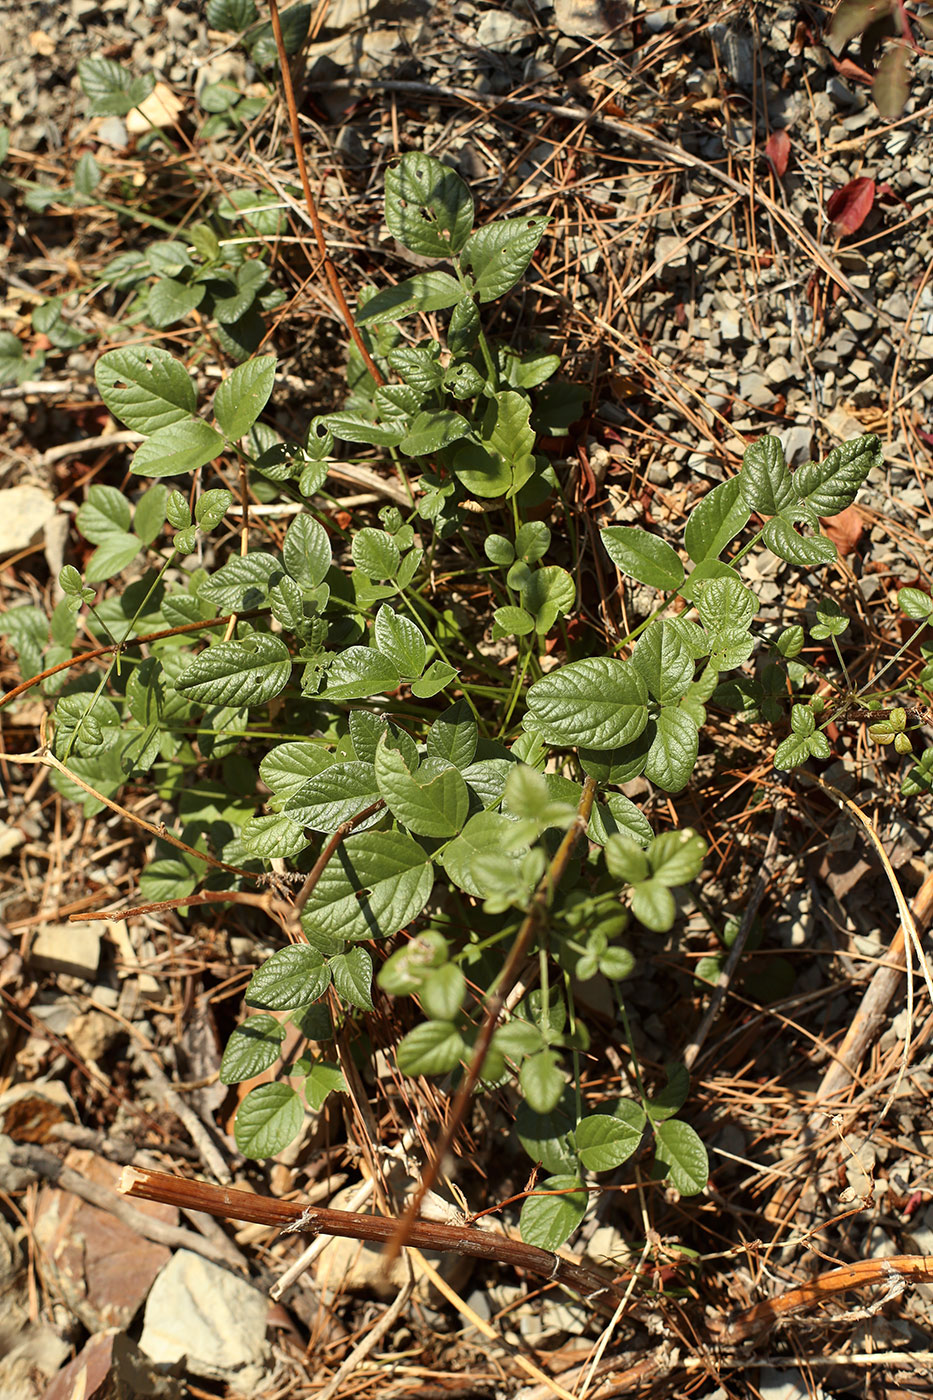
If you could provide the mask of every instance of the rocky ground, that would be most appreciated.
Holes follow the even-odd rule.
[[[227,1227],[114,1195],[121,1164],[183,1167],[273,1195],[332,1201],[362,1181],[355,1127],[327,1113],[265,1171],[236,1157],[229,1131],[234,1104],[215,1078],[222,1038],[234,1020],[262,923],[161,918],[69,925],[70,914],[130,904],[146,848],[135,828],[114,813],[87,822],[15,757],[34,750],[46,701],[33,694],[4,716],[0,824],[0,1281],[6,1303],[0,1393],[14,1397],[161,1395],[348,1396],[653,1395],[782,1399],[931,1394],[930,1273],[831,1310],[812,1308],[756,1351],[712,1349],[700,1324],[850,1261],[933,1256],[933,1185],[930,1178],[931,1011],[919,979],[911,1014],[897,992],[837,1123],[811,1123],[813,1095],[899,922],[890,877],[852,812],[801,783],[773,850],[768,727],[724,714],[716,737],[728,770],[709,761],[676,810],[707,833],[717,859],[678,942],[655,938],[630,986],[645,1058],[659,1064],[682,1051],[703,1014],[695,964],[720,950],[715,913],[740,916],[760,869],[767,877],[760,946],[694,1065],[693,1104],[714,1164],[709,1193],[646,1213],[631,1194],[606,1193],[572,1247],[618,1266],[652,1244],[657,1272],[610,1327],[603,1361],[585,1378],[606,1318],[507,1270],[450,1264],[454,1303],[420,1276],[411,1301],[364,1358],[354,1351],[402,1287],[371,1249],[336,1240],[277,1304],[267,1294],[300,1245],[266,1226]],[[734,469],[749,438],[775,431],[796,464],[866,430],[882,436],[885,464],[833,528],[840,563],[819,585],[772,557],[747,562],[768,622],[810,621],[825,589],[858,616],[846,648],[855,685],[901,641],[891,594],[901,584],[930,588],[933,460],[933,51],[918,28],[902,115],[879,114],[858,47],[826,40],[827,9],[817,5],[429,0],[337,0],[317,6],[298,70],[304,139],[334,258],[351,289],[412,270],[381,224],[382,173],[393,152],[426,147],[460,168],[484,212],[547,212],[552,221],[538,261],[503,313],[518,336],[546,335],[585,394],[585,412],[559,450],[575,470],[582,522],[649,522],[676,541],[691,504]],[[126,213],[156,181],[182,217],[213,187],[275,190],[292,220],[275,271],[288,302],[273,337],[283,379],[274,403],[283,430],[337,406],[345,351],[337,313],[310,273],[282,114],[259,66],[189,0],[169,7],[146,0],[7,5],[0,30],[0,117],[11,137],[1,175],[0,330],[16,335],[33,364],[25,383],[0,386],[0,604],[45,603],[74,548],[73,516],[87,481],[124,482],[121,444],[84,452],[81,442],[112,431],[91,374],[126,303],[97,281],[115,253],[147,246],[153,230]],[[918,922],[933,861],[931,796],[903,797],[899,771],[852,726],[836,736],[838,760],[822,776],[868,817]],[[76,64],[101,53],[157,78],[180,103],[182,147],[142,146],[131,117],[88,117]],[[477,1125],[461,1189],[499,1199],[523,1185],[497,1147],[509,1129],[507,1104]],[[247,134],[205,129],[204,90],[228,83],[257,102]],[[397,1149],[405,1126],[381,1070],[366,1085],[384,1149]],[[108,205],[70,195],[85,156],[122,178]],[[629,624],[648,614],[653,595],[635,585],[621,595]],[[20,679],[0,621],[0,676],[5,690]],[[912,1064],[898,1081],[902,1044],[912,1033]],[[897,1103],[879,1128],[874,1119],[893,1087]],[[59,296],[63,320],[40,315]],[[398,1173],[418,1169],[398,1148]]]

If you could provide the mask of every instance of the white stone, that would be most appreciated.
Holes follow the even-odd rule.
[[[158,1276],[147,1298],[140,1349],[155,1362],[172,1364],[185,1356],[188,1370],[197,1375],[225,1380],[245,1394],[258,1389],[263,1379],[267,1349],[265,1337],[269,1305],[266,1298],[243,1279],[188,1250],[178,1250]]]
[[[519,16],[502,10],[492,10],[484,13],[477,27],[476,36],[479,46],[495,51],[504,49],[518,41],[528,32],[529,24]]]
[[[46,970],[78,977],[88,981],[95,980],[99,963],[101,938],[106,925],[105,921],[94,921],[81,924],[49,924],[40,929],[32,945],[30,960],[33,965]]]
[[[56,508],[52,497],[36,486],[22,485],[0,491],[0,556],[26,549],[42,542],[46,526],[55,514]]]

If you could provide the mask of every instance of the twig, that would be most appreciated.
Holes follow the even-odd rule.
[[[172,1249],[185,1248],[217,1263],[230,1264],[230,1254],[218,1245],[187,1229],[169,1224],[134,1208],[118,1193],[86,1178],[77,1171],[63,1164],[59,1158],[37,1146],[16,1144],[10,1150],[9,1157],[13,1165],[33,1173],[52,1184],[113,1215],[140,1236]]]
[[[720,1011],[770,879],[772,867],[778,848],[780,834],[785,821],[786,809],[780,805],[776,811],[757,879],[744,911],[738,932],[717,980],[707,1010],[699,1027],[683,1053],[683,1063],[688,1070],[692,1068]]]
[[[909,1255],[878,1259],[863,1259],[830,1271],[775,1298],[766,1300],[739,1314],[715,1329],[719,1334],[719,1340],[726,1345],[733,1345],[768,1332],[780,1321],[852,1289],[882,1284],[900,1293],[906,1283],[925,1283],[933,1281],[933,1259],[917,1255]]]
[[[212,1133],[195,1112],[174,1089],[155,1059],[140,1048],[135,1046],[135,1054],[142,1063],[147,1075],[154,1085],[165,1104],[182,1122],[208,1171],[220,1182],[226,1184],[232,1180],[232,1174]]]
[[[316,1395],[315,1400],[333,1400],[344,1382],[354,1371],[385,1335],[405,1309],[414,1289],[414,1278],[410,1275],[397,1297],[374,1325],[366,1331],[361,1339],[346,1358],[326,1386]]]
[[[824,1106],[852,1081],[867,1049],[873,1043],[885,1017],[888,1005],[899,986],[906,971],[906,929],[902,920],[888,949],[885,960],[875,971],[854,1018],[824,1075],[816,1096],[817,1108],[810,1114],[809,1127],[816,1129],[834,1109]],[[933,919],[933,873],[930,873],[913,899],[912,914],[918,932],[925,933]]]
[[[425,1196],[436,1180],[443,1160],[463,1121],[507,996],[518,976],[531,940],[546,918],[549,905],[570,861],[576,842],[586,832],[596,793],[596,781],[588,776],[585,780],[576,818],[564,837],[552,862],[535,891],[530,908],[516,936],[494,990],[488,998],[484,1018],[477,1036],[471,1061],[455,1096],[444,1133],[399,1224],[397,1235],[392,1237],[386,1253],[390,1262],[407,1241],[409,1227],[413,1224]]]
[[[341,286],[335,267],[329,256],[323,229],[311,189],[303,147],[290,69],[283,38],[277,0],[269,0],[270,16],[279,59],[283,91],[285,97],[294,148],[307,209],[326,276],[348,330],[367,368],[377,385],[383,385],[385,381],[363,340]]]
[[[398,1230],[398,1219],[330,1209],[266,1197],[132,1166],[123,1169],[119,1190],[129,1197],[159,1201],[225,1218],[246,1221],[312,1235],[325,1234],[385,1244]],[[417,1220],[411,1225],[407,1243],[416,1248],[456,1253],[502,1263],[567,1286],[584,1297],[618,1299],[618,1283],[591,1264],[572,1260],[485,1229]]]

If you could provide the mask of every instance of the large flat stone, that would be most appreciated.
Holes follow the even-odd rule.
[[[187,1250],[177,1251],[152,1286],[147,1301],[140,1347],[154,1362],[173,1363],[185,1358],[189,1373],[226,1381],[238,1390],[248,1394],[260,1386],[268,1352],[265,1338],[269,1304],[264,1295],[236,1275]]]

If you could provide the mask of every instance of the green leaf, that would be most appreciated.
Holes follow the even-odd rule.
[[[102,57],[81,59],[77,66],[82,89],[90,101],[94,115],[112,115],[123,116],[143,102],[155,88],[155,76],[151,73],[135,76],[110,59]]]
[[[454,442],[464,438],[471,430],[471,424],[460,414],[450,410],[433,410],[420,413],[414,419],[400,445],[401,453],[411,457],[431,455]]]
[[[812,637],[817,640],[823,640],[833,636],[840,636],[847,630],[850,620],[835,601],[831,598],[823,598],[817,605],[816,612],[818,623],[810,629]]]
[[[85,152],[78,160],[75,166],[73,178],[73,186],[76,192],[87,197],[91,197],[101,179],[102,173],[98,164],[90,152]]]
[[[356,317],[358,324],[362,325],[388,320],[396,320],[417,312],[429,312],[454,306],[463,295],[461,284],[448,273],[433,270],[419,273],[395,286],[386,288],[369,298]]]
[[[483,419],[479,441],[464,441],[453,458],[454,473],[471,494],[484,498],[491,498],[504,494],[514,494],[529,478],[534,468],[533,454],[535,435],[530,425],[530,401],[523,395],[511,389],[495,394],[491,399]]]
[[[241,838],[251,857],[264,860],[293,857],[309,845],[302,827],[281,812],[252,817],[242,829]]]
[[[165,522],[165,514],[168,491],[166,487],[158,484],[144,492],[134,512],[134,532],[145,545],[152,544],[160,533]]]
[[[206,293],[206,287],[201,283],[188,284],[172,278],[160,278],[149,290],[147,304],[147,317],[151,325],[159,329],[165,329],[182,320],[201,304]]]
[[[669,1119],[654,1126],[656,1142],[655,1155],[656,1161],[667,1168],[666,1177],[683,1196],[696,1195],[705,1189],[709,1178],[709,1164],[705,1147],[696,1132],[687,1124],[677,1119]]]
[[[690,1082],[689,1072],[683,1064],[676,1062],[670,1062],[665,1065],[666,1083],[663,1089],[656,1093],[648,1104],[648,1114],[654,1124],[670,1118],[682,1108],[689,1094]]]
[[[373,1011],[373,1006],[371,994],[372,980],[372,959],[365,949],[358,946],[328,959],[328,964],[336,991],[344,1001],[365,1011]]]
[[[913,620],[921,620],[933,614],[933,598],[928,594],[916,588],[903,588],[898,591],[897,598],[898,607],[905,615]]]
[[[464,975],[456,965],[448,962],[429,971],[420,987],[420,996],[422,1005],[426,1014],[434,1020],[452,1021],[459,1013],[466,994],[466,981]]]
[[[642,677],[651,696],[662,705],[668,705],[681,698],[686,692],[693,679],[695,666],[693,658],[676,630],[665,621],[657,621],[648,628],[636,645],[630,662]]]
[[[472,763],[476,753],[478,738],[478,729],[465,700],[461,699],[441,714],[428,730],[426,737],[426,751],[428,757],[443,760],[462,771]]]
[[[247,1094],[237,1111],[234,1129],[234,1136],[237,1147],[244,1157],[255,1160],[273,1156],[282,1151],[299,1133],[304,1119],[304,1108],[298,1093],[288,1085],[279,1083],[262,1084]]]
[[[476,294],[482,304],[494,300],[515,285],[526,270],[550,220],[547,216],[525,216],[495,221],[474,232],[464,246],[461,256],[461,264],[474,277]]]
[[[401,346],[388,352],[387,359],[393,370],[410,386],[423,393],[428,393],[442,383],[445,371],[439,363],[440,345],[433,343],[417,346]]]
[[[538,1184],[537,1191],[560,1194],[531,1194],[524,1201],[520,1215],[519,1228],[524,1243],[550,1251],[558,1249],[581,1223],[587,1207],[587,1194],[576,1177],[567,1175],[548,1177]]]
[[[355,533],[351,545],[351,554],[355,565],[368,579],[394,579],[398,571],[401,557],[399,547],[387,532],[370,527],[364,527]]]
[[[742,467],[738,477],[742,497],[749,510],[767,516],[778,516],[796,501],[797,494],[785,461],[783,447],[779,439],[774,436],[767,436],[751,444],[744,453]]]
[[[286,1034],[284,1026],[272,1015],[260,1014],[250,1017],[233,1031],[225,1049],[220,1066],[219,1077],[221,1083],[229,1085],[241,1082],[254,1077],[272,1065],[278,1057]]]
[[[560,1068],[560,1057],[550,1048],[544,1048],[524,1059],[520,1070],[519,1081],[524,1098],[536,1112],[543,1114],[551,1112],[558,1104],[566,1086],[566,1078]]]
[[[332,554],[330,542],[327,532],[321,523],[308,513],[294,517],[287,530],[282,545],[283,562],[290,576],[305,589],[316,589],[324,580],[332,562]]]
[[[419,991],[433,970],[445,965],[448,954],[447,942],[437,930],[427,929],[396,950],[384,963],[377,978],[380,987],[391,995],[411,995]]]
[[[605,851],[607,868],[614,879],[634,885],[644,881],[649,877],[650,867],[647,856],[638,840],[624,834],[612,834],[606,842]]]
[[[600,530],[600,537],[610,558],[622,573],[656,589],[667,591],[679,588],[685,577],[682,562],[672,547],[660,538],[636,526],[611,526]]]
[[[653,840],[648,855],[653,877],[668,887],[683,885],[696,878],[702,868],[707,851],[707,845],[703,838],[690,828],[663,832]]]
[[[280,16],[283,44],[287,56],[291,57],[297,53],[304,43],[309,31],[312,9],[309,3],[293,5],[282,11]],[[258,32],[254,31],[254,37],[250,51],[250,56],[259,67],[277,68],[279,63],[278,51],[271,25],[265,23]]]
[[[302,926],[311,938],[316,933],[347,940],[360,941],[391,936],[412,921],[425,907],[433,886],[433,866],[424,849],[406,833],[392,831],[355,834],[346,840],[328,864],[306,906],[302,918]]]
[[[647,723],[648,690],[643,678],[632,663],[609,657],[593,657],[569,664],[547,675],[532,685],[527,696],[528,711],[524,727],[538,730],[545,742],[568,746],[579,744],[598,750],[620,748],[638,738]]]
[[[260,415],[271,394],[275,379],[276,357],[270,354],[253,358],[237,366],[216,391],[213,402],[214,415],[220,429],[231,442],[237,442],[247,434]]]
[[[333,764],[314,774],[293,791],[284,805],[284,813],[301,826],[324,832],[333,832],[344,822],[374,803],[380,797],[373,765],[368,762],[353,761]],[[377,813],[372,820],[378,820]]]
[[[664,708],[656,718],[656,733],[651,745],[644,771],[647,777],[667,792],[674,793],[681,791],[687,784],[695,766],[698,752],[698,729],[692,717],[682,709]]]
[[[101,544],[114,535],[124,535],[129,531],[131,522],[131,507],[125,496],[115,487],[94,484],[89,487],[85,502],[76,513],[76,523],[84,538],[95,544]]]
[[[243,640],[220,641],[211,646],[192,661],[175,681],[175,688],[188,699],[204,705],[248,707],[264,704],[284,689],[291,675],[292,660],[285,643],[279,638],[266,634],[255,634]]]
[[[690,513],[684,533],[684,545],[694,564],[699,564],[708,559],[717,559],[729,543],[747,526],[750,512],[741,491],[741,482],[736,475],[714,487]]]
[[[516,1132],[523,1147],[533,1162],[540,1162],[546,1171],[557,1173],[577,1171],[577,1157],[574,1145],[573,1134],[577,1121],[575,1096],[569,1087],[558,1104],[549,1114],[538,1114],[524,1100],[518,1104],[515,1117]]]
[[[729,629],[746,629],[759,609],[759,602],[754,592],[736,579],[725,577],[712,579],[701,585],[696,597],[697,610],[704,625],[713,633]]]
[[[522,608],[506,605],[495,610],[493,614],[494,623],[498,629],[497,636],[525,636],[535,631],[535,620],[533,616]]]
[[[346,1082],[339,1065],[325,1061],[318,1061],[313,1066],[305,1081],[305,1090],[309,1105],[315,1111],[320,1110],[331,1092],[348,1092]]]
[[[203,492],[197,501],[195,508],[195,517],[198,523],[204,531],[210,531],[220,524],[231,505],[233,500],[231,492],[220,487]],[[158,489],[154,487],[149,494]],[[138,511],[137,513],[137,530],[138,528]]]
[[[265,551],[254,550],[244,556],[234,555],[199,587],[199,596],[225,611],[243,611],[262,606],[267,602],[271,586],[282,577],[281,563]]]
[[[278,745],[267,753],[259,764],[260,779],[280,798],[289,798],[300,790],[308,780],[334,763],[334,756],[321,746],[311,742],[291,741]]]
[[[883,465],[883,455],[879,438],[873,434],[868,434],[836,447],[821,464],[811,463],[803,464],[794,475],[793,482],[797,496],[820,517],[832,517],[851,505],[860,487],[873,467],[880,469]]]
[[[790,771],[806,762],[810,756],[810,750],[809,745],[805,739],[792,734],[783,740],[775,752],[773,762],[775,768],[781,771]]]
[[[209,27],[219,31],[241,33],[254,23],[258,17],[254,0],[208,0],[205,11],[205,16]]]
[[[457,835],[466,821],[469,809],[469,794],[465,781],[457,769],[438,759],[426,759],[416,772],[411,771],[402,753],[387,746],[384,739],[375,753],[375,772],[380,794],[398,821],[417,835],[447,837]]]
[[[130,469],[135,475],[160,478],[193,471],[213,460],[224,450],[225,444],[223,437],[200,418],[187,418],[158,429],[136,450]]]
[[[315,949],[299,943],[278,950],[254,973],[245,995],[246,1004],[274,1011],[294,1010],[317,1001],[330,985],[330,973],[321,954]]]
[[[407,432],[404,423],[376,423],[372,418],[361,412],[345,411],[327,415],[324,419],[327,429],[340,441],[386,446],[398,446]]]
[[[427,669],[422,677],[412,683],[411,690],[414,697],[424,699],[430,698],[438,693],[458,677],[456,669],[446,662],[435,659]]]
[[[386,223],[392,235],[411,251],[428,257],[445,258],[460,251],[469,236],[473,223],[473,199],[468,188],[455,171],[435,158],[422,152],[408,152],[385,173],[385,207]]]
[[[631,837],[643,846],[650,842],[653,834],[651,826],[644,814],[631,800],[621,794],[613,793],[594,805],[593,815],[588,832],[590,839],[600,844],[605,844],[611,834],[619,834]]]
[[[836,558],[836,546],[826,537],[819,533],[804,535],[795,530],[792,521],[784,516],[778,516],[766,523],[763,529],[763,541],[772,552],[782,558],[801,567],[810,568],[832,561]]]
[[[322,697],[329,701],[360,699],[396,690],[400,683],[400,677],[397,669],[390,659],[373,648],[362,646],[350,646],[339,654],[327,673],[327,685]]]
[[[476,858],[485,855],[502,853],[505,839],[514,833],[514,823],[501,813],[485,810],[471,816],[458,836],[447,844],[440,856],[441,864],[454,885],[476,898],[484,898],[488,892],[486,884],[479,881],[472,870]],[[507,852],[517,872],[527,851],[527,846]]]
[[[676,904],[667,886],[654,879],[650,879],[639,884],[634,888],[632,898],[632,910],[638,920],[646,927],[656,932],[667,932],[672,926],[676,916]]]
[[[449,1021],[431,1020],[413,1028],[399,1043],[396,1052],[398,1069],[407,1076],[446,1074],[453,1070],[465,1055],[467,1047],[457,1027]]]
[[[427,662],[427,646],[420,628],[410,618],[397,614],[387,602],[380,606],[373,627],[373,638],[378,651],[394,665],[403,680],[413,680],[421,676]]]
[[[542,634],[548,631],[558,617],[566,615],[573,610],[576,590],[571,575],[561,567],[555,565],[540,568],[534,571],[521,590],[522,605],[533,615],[536,630]]]
[[[645,1115],[638,1105],[631,1104],[641,1116],[641,1126],[607,1114],[593,1114],[583,1117],[577,1126],[574,1137],[579,1158],[583,1166],[590,1170],[599,1172],[613,1170],[629,1159],[638,1148],[643,1132]]]
[[[183,366],[165,350],[153,346],[117,349],[106,353],[95,364],[95,379],[104,403],[111,413],[128,428],[148,434],[175,423],[191,418],[197,405],[196,386]]]
[[[135,559],[142,547],[142,541],[134,534],[113,533],[107,536],[103,543],[94,551],[86,566],[85,575],[87,582],[93,583],[117,576]]]

